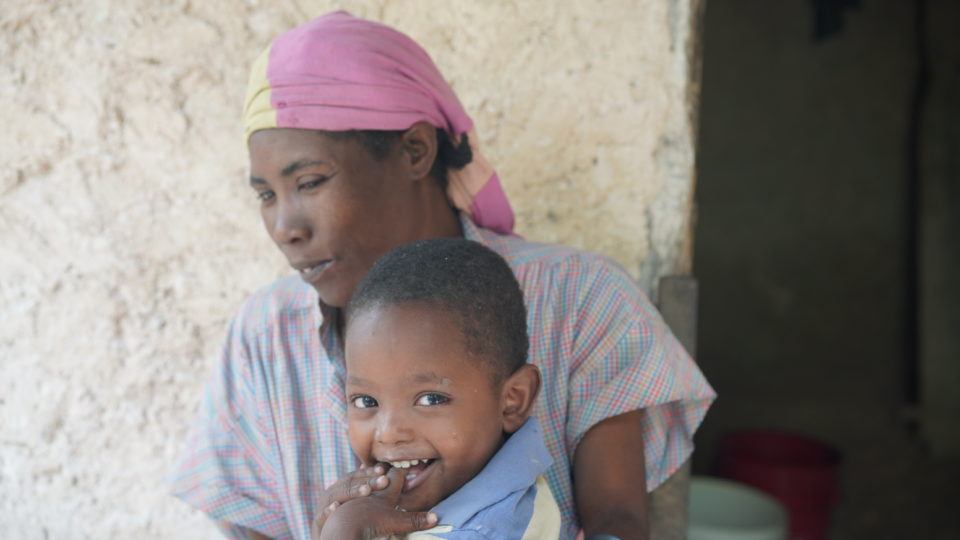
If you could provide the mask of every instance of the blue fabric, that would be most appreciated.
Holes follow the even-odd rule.
[[[549,468],[553,461],[544,443],[539,423],[535,418],[529,418],[524,425],[509,438],[479,474],[432,509],[439,517],[439,526],[449,525],[453,527],[453,531],[429,533],[437,537],[454,540],[463,540],[481,538],[521,538],[533,516],[537,478]]]

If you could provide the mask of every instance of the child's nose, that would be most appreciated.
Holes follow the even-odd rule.
[[[414,430],[407,415],[401,412],[393,411],[382,411],[378,416],[377,434],[376,434],[378,442],[385,444],[397,444],[411,441],[414,437]]]

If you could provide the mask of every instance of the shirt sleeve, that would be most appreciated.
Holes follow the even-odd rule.
[[[566,439],[569,455],[573,456],[577,445],[590,427],[607,418],[639,409],[644,410],[642,425],[645,449],[646,479],[648,490],[654,489],[682,465],[693,451],[693,435],[716,395],[693,361],[667,327],[659,313],[629,276],[610,262],[598,257],[589,263],[582,274],[584,282],[578,295],[574,351],[571,365]]]
[[[173,495],[209,515],[229,538],[245,538],[243,528],[254,530],[276,539],[290,537],[277,491],[277,471],[266,441],[274,440],[264,432],[257,410],[257,395],[267,395],[260,387],[251,362],[250,348],[242,330],[242,317],[232,322],[217,365],[206,385],[200,409],[189,431],[185,447],[171,478]]]

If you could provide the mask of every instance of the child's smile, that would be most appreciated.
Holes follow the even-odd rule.
[[[350,320],[346,339],[348,415],[350,441],[355,452],[367,466],[379,462],[404,470],[406,474],[400,504],[405,510],[428,510],[479,473],[503,442],[503,401],[488,365],[468,351],[454,315],[434,305],[409,303],[372,308]]]
[[[430,467],[432,464],[436,463],[437,459],[407,460],[390,461],[377,459],[377,461],[388,463],[393,467],[405,471],[404,479],[404,492],[413,490],[420,485],[427,479],[433,471]]]

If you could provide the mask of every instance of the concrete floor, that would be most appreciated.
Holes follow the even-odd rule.
[[[836,540],[865,540],[904,539],[955,540],[960,538],[960,461],[934,461],[922,447],[905,436],[894,435],[879,440],[850,457],[843,465],[843,491],[840,505],[837,509],[830,538]]]

